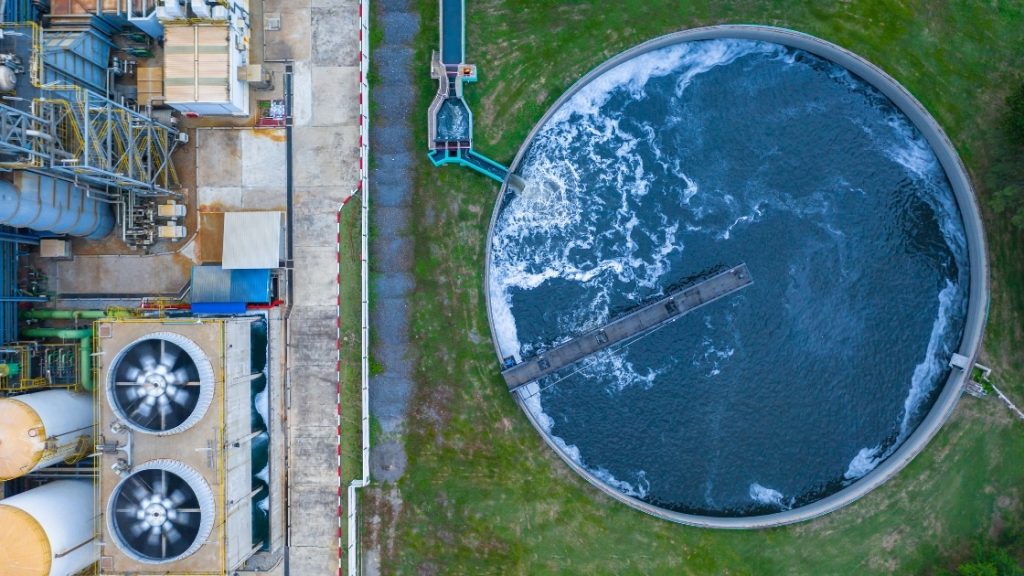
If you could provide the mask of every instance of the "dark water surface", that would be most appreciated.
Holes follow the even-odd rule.
[[[528,182],[522,193],[505,195],[493,232],[488,292],[500,354],[526,356],[603,323],[701,275],[745,261],[755,285],[681,319],[628,346],[603,353],[530,386],[528,405],[557,443],[595,475],[622,492],[674,511],[719,515],[751,515],[792,508],[822,498],[863,476],[897,448],[921,421],[948,376],[948,362],[963,332],[968,290],[967,254],[962,221],[948,180],[926,142],[897,108],[875,89],[834,64],[807,53],[773,44],[735,39],[683,43],[641,55],[599,76],[563,105],[532,140],[516,172]]]

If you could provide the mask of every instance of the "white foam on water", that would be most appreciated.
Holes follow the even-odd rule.
[[[677,96],[683,92],[693,78],[718,66],[729,64],[739,57],[754,53],[779,51],[782,47],[767,43],[737,40],[722,39],[683,43],[655,50],[630,59],[606,71],[585,85],[551,116],[551,123],[560,123],[569,120],[573,114],[583,116],[600,114],[602,108],[616,90],[626,90],[635,101],[645,97],[645,87],[651,79],[663,77],[678,71],[685,70],[676,85]]]
[[[750,213],[738,216],[731,224],[726,227],[724,231],[717,235],[717,238],[721,240],[727,240],[730,238],[732,231],[736,226],[749,224],[759,221],[764,214],[761,202],[757,202],[751,209]]]
[[[961,285],[966,282],[968,267],[966,237],[960,221],[960,213],[954,195],[949,191],[944,171],[929,143],[902,112],[886,117],[886,123],[895,142],[886,139],[883,149],[886,156],[904,168],[923,188],[921,197],[932,209],[937,219],[942,235],[956,262],[959,276],[956,281],[947,279],[943,288],[938,295],[939,304],[923,359],[914,369],[900,422],[900,429],[895,441],[883,451],[881,446],[862,448],[851,462],[843,478],[849,481],[863,477],[893,453],[910,435],[923,402],[939,383],[939,377],[945,369],[944,361],[951,352],[944,341],[950,317],[964,303],[958,299]],[[862,125],[866,133],[881,145],[880,136]],[[855,80],[847,74],[842,81],[851,83]]]
[[[939,307],[928,342],[924,360],[915,366],[908,394],[904,401],[904,408],[900,423],[900,430],[896,439],[886,450],[882,451],[880,445],[873,448],[862,448],[851,462],[844,476],[845,480],[855,480],[865,475],[893,453],[907,438],[913,430],[911,427],[924,401],[935,385],[939,384],[938,379],[944,369],[944,360],[950,351],[943,349],[943,337],[947,331],[949,317],[958,292],[958,286],[948,279],[945,286],[939,293]]]
[[[782,510],[788,510],[792,508],[793,501],[785,502],[783,494],[777,490],[762,485],[756,482],[749,485],[749,497],[753,500],[761,504],[776,507]]]
[[[269,430],[270,426],[269,413],[269,383],[267,383],[262,391],[257,393],[254,399],[254,404],[258,414],[262,417],[265,427]]]
[[[909,434],[910,423],[920,407],[921,403],[936,383],[939,376],[944,369],[943,362],[947,351],[943,350],[943,337],[947,329],[951,306],[958,291],[957,285],[947,279],[945,287],[939,294],[939,309],[930,335],[924,360],[915,367],[909,392],[904,404],[904,415],[901,423],[900,442]]]
[[[845,480],[853,480],[858,479],[865,475],[876,467],[881,460],[879,453],[881,446],[876,446],[872,448],[862,448],[850,463],[847,470],[844,474]]]
[[[642,499],[646,497],[649,491],[650,484],[646,477],[645,471],[641,470],[636,474],[637,479],[635,483],[631,483],[626,481],[617,479],[607,470],[601,467],[594,469],[590,469],[590,472],[605,483],[623,493],[634,498]]]
[[[704,216],[720,213],[733,223],[718,235],[727,240],[734,228],[758,221],[767,209],[784,209],[808,216],[834,211],[825,198],[813,198],[801,205],[778,205],[767,199],[748,198],[741,202],[724,190],[701,195],[701,186],[681,169],[679,159],[669,160],[671,173],[679,178],[679,188],[672,188],[685,206],[697,197],[685,223],[664,221],[656,230],[646,230],[636,217],[636,202],[652,190],[652,177],[641,156],[641,144],[650,146],[656,162],[665,167],[666,161],[654,143],[655,128],[649,125],[624,129],[617,111],[604,109],[615,92],[621,90],[635,100],[645,99],[648,81],[682,71],[675,88],[680,96],[696,76],[747,54],[776,52],[790,63],[796,54],[777,45],[728,40],[686,43],[654,51],[623,63],[599,76],[569,99],[537,134],[521,168],[526,188],[511,197],[499,213],[492,239],[492,262],[488,286],[495,337],[502,356],[526,354],[512,312],[512,293],[517,290],[531,290],[557,279],[581,284],[593,298],[591,307],[562,313],[558,329],[568,336],[608,321],[611,288],[631,290],[629,297],[651,296],[640,289],[659,290],[659,282],[670,269],[669,255],[684,250],[677,237],[679,229],[699,232]],[[900,444],[942,369],[943,341],[949,313],[956,305],[957,288],[966,282],[966,240],[958,224],[959,212],[950,194],[925,190],[924,199],[934,208],[945,238],[956,258],[961,277],[960,282],[949,282],[939,295],[940,305],[924,360],[915,368],[901,423],[900,440],[890,448],[862,448],[852,460],[844,477],[850,481],[870,472]],[[865,130],[891,159],[929,187],[941,184],[944,176],[931,148],[901,114],[888,121],[900,144],[893,146],[891,136]],[[617,384],[608,390],[613,394],[632,386],[651,387],[658,374],[639,372],[620,352],[597,356],[590,366],[614,374]],[[535,382],[527,386],[525,404],[548,437],[572,460],[584,467],[578,448],[551,434],[553,420],[544,412]],[[778,491],[753,482],[749,494],[754,501],[786,509],[794,504]],[[709,364],[711,377],[721,371],[717,361],[731,356],[734,349],[705,342],[704,358]],[[590,471],[624,493],[647,491],[642,482],[632,484],[616,479],[604,469]],[[838,66],[834,76],[868,98],[878,99],[878,95],[864,92],[863,83]],[[594,195],[594,186],[612,187],[618,194]],[[637,254],[640,241],[657,247],[644,255]],[[594,219],[594,211],[612,215],[611,224]],[[600,181],[584,185],[579,170]],[[829,225],[825,229],[836,238],[843,232]]]
[[[581,372],[583,376],[597,379],[610,374],[614,377],[606,389],[610,396],[632,387],[639,387],[646,390],[651,388],[659,376],[664,373],[666,369],[657,370],[650,367],[642,373],[627,359],[625,350],[607,350],[591,357]]]
[[[733,356],[735,352],[735,348],[731,346],[726,346],[719,349],[709,336],[704,336],[702,339],[703,355],[699,357],[695,357],[692,364],[697,367],[704,366],[709,369],[705,375],[708,377],[716,376],[721,373],[721,362]],[[706,316],[705,319],[705,326],[710,330],[712,329],[711,318]]]
[[[678,175],[686,182],[686,186],[683,191],[682,200],[683,204],[689,205],[690,201],[695,195],[699,193],[700,189],[696,182],[686,175],[685,173],[677,172]],[[699,227],[695,229],[699,230]]]
[[[527,384],[523,387],[524,395],[524,404],[530,412],[547,437],[551,439],[561,451],[573,461],[582,466],[583,462],[579,449],[574,445],[567,444],[562,438],[557,436],[552,433],[552,428],[554,423],[550,416],[544,412],[542,407],[539,393],[540,389],[536,380]]]
[[[265,464],[259,471],[254,474],[254,476],[265,483],[269,487],[270,484],[269,479],[269,466]],[[260,499],[256,501],[258,507],[266,512],[269,511],[269,492]]]

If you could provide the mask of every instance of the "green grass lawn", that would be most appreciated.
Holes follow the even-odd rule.
[[[358,198],[354,198],[341,209],[339,254],[340,292],[341,363],[339,374],[341,381],[342,470],[341,485],[346,486],[355,478],[361,477],[361,393],[360,370],[361,349],[360,326],[361,319],[360,268],[360,203]]]
[[[599,493],[571,471],[547,448],[508,394],[499,375],[487,323],[482,282],[487,225],[498,188],[492,181],[462,168],[433,169],[426,158],[425,122],[413,125],[424,152],[418,170],[414,218],[417,291],[413,297],[413,338],[419,348],[418,384],[407,429],[408,472],[399,483],[367,492],[363,545],[380,549],[383,574],[793,574],[826,575],[934,573],[952,564],[980,539],[1000,539],[1024,529],[1024,429],[996,402],[966,398],[929,448],[894,479],[854,504],[818,520],[778,529],[735,532],[694,529],[651,518]],[[955,142],[977,185],[984,205],[993,190],[1024,178],[1024,153],[1008,144],[1001,132],[1004,97],[1023,78],[1019,71],[1024,55],[1024,4],[941,2],[731,2],[480,0],[467,4],[468,61],[479,65],[480,83],[466,88],[481,152],[509,163],[532,125],[570,84],[611,55],[652,37],[689,27],[722,23],[772,24],[810,33],[855,51],[888,71],[923,102]],[[1008,217],[985,209],[993,271],[993,292],[985,361],[997,369],[993,380],[1015,399],[1024,401],[1024,335],[1019,328],[1024,304],[1024,272],[1021,233],[1008,225]],[[423,82],[413,119],[423,118],[434,87],[428,76],[429,53],[437,44],[437,0],[417,0],[423,25],[419,43]]]

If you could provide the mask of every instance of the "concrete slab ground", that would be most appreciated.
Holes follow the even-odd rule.
[[[293,161],[293,298],[290,315],[287,371],[289,386],[289,573],[294,574],[336,574],[339,568],[338,499],[337,331],[338,279],[337,248],[337,212],[358,181],[358,2],[354,0],[321,0],[300,4],[284,0],[265,0],[264,14],[280,17],[281,30],[264,30],[264,59],[286,61],[292,67]],[[285,143],[271,138],[258,139],[242,135],[244,173],[240,185],[251,191],[277,181],[261,167],[248,164],[250,149],[258,165],[262,153]],[[224,198],[245,205],[245,193],[237,201],[229,190],[218,191]],[[285,62],[268,64],[283,79]]]
[[[47,275],[49,290],[63,296],[74,296],[79,297],[87,295],[104,296],[110,298],[178,297],[189,281],[193,257],[192,243],[187,243],[177,252],[158,255],[135,254],[131,255],[77,255],[72,260],[58,261],[36,258],[33,264]]]
[[[259,98],[281,98],[286,66],[291,66],[293,91],[292,112],[293,177],[292,212],[293,221],[292,286],[286,350],[287,417],[288,464],[287,469],[288,531],[287,572],[293,575],[336,574],[338,569],[338,498],[337,333],[337,211],[356,184],[358,173],[358,3],[353,0],[316,0],[312,5],[280,0],[268,0],[262,5],[265,16],[280,19],[280,30],[262,30],[264,66],[275,74],[275,90]],[[287,205],[286,138],[284,129],[202,129],[196,134],[199,207],[205,213],[251,210],[284,210]]]

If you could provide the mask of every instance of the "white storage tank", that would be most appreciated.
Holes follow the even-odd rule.
[[[59,480],[0,501],[0,564],[4,576],[65,576],[79,572],[97,561],[99,549],[94,540],[93,485],[89,480]]]
[[[90,395],[77,393],[66,390],[46,390],[23,395],[0,398],[0,480],[9,480],[71,458],[83,448],[92,445],[93,421],[93,403]]]

